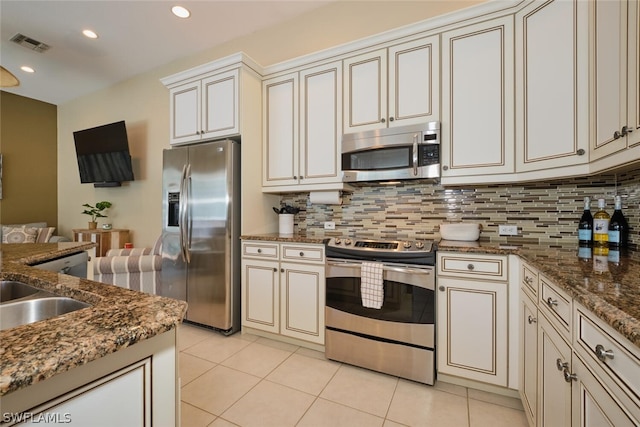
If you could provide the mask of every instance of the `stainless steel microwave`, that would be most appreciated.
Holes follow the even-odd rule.
[[[423,124],[369,131],[344,135],[342,141],[342,180],[346,182],[379,181],[440,178],[440,122],[431,122]]]

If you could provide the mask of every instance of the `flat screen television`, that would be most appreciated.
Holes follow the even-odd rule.
[[[124,120],[100,126],[73,132],[81,183],[94,183],[94,187],[111,187],[120,186],[122,182],[133,181],[134,177],[129,149],[127,133]]]

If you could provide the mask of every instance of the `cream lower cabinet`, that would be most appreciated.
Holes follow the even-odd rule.
[[[244,241],[243,246],[242,273],[242,329],[262,331],[324,346],[325,273],[323,245],[277,243],[257,241]]]
[[[438,252],[437,332],[437,371],[441,373],[504,387],[508,385],[508,290],[507,257],[486,255],[458,254]]]
[[[520,395],[523,406],[530,425],[536,425],[537,416],[538,380],[538,368],[537,364],[538,360],[538,312],[536,304],[531,298],[528,293],[527,288],[522,287],[520,295],[520,365],[521,369],[520,376]]]
[[[640,370],[640,350],[582,306],[571,299],[549,279],[521,260],[520,273],[521,288],[520,321],[520,395],[530,426],[551,427],[566,427],[635,426],[640,425],[640,385],[637,380]]]

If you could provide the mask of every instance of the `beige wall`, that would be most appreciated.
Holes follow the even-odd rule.
[[[2,200],[0,200],[0,223],[9,224],[46,221],[49,226],[57,226],[57,152],[56,148],[57,126],[57,107],[54,105],[13,94],[8,92],[0,91],[0,151],[3,157],[2,184]]]
[[[82,204],[106,200],[113,202],[108,221],[118,228],[130,228],[135,246],[151,245],[161,231],[161,176],[162,150],[169,147],[169,94],[158,79],[237,52],[243,51],[262,65],[266,66],[345,43],[484,1],[382,1],[378,2],[350,1],[339,1],[302,16],[293,21],[240,38],[200,54],[175,62],[85,97],[60,105],[58,111],[58,180],[59,196],[58,211],[61,234],[70,235],[73,228],[85,227],[86,220],[80,213]],[[96,189],[90,184],[80,184],[74,150],[72,131],[107,123],[118,120],[126,120],[136,180],[119,188]],[[261,156],[260,144],[253,146],[243,145],[243,152]],[[259,193],[260,182],[257,176],[248,183]],[[258,232],[245,222],[250,220],[250,215],[245,215],[244,231]],[[255,216],[270,213],[251,212]],[[263,205],[267,206],[273,201],[272,197]],[[261,123],[254,123],[255,127],[261,127]]]

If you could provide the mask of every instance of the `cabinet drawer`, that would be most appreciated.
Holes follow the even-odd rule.
[[[481,255],[440,253],[438,256],[438,274],[443,275],[459,277],[465,277],[477,279],[504,280],[506,281],[508,277],[507,270],[507,258],[503,256],[491,256]]]
[[[563,292],[558,289],[545,277],[540,274],[540,308],[545,313],[560,332],[564,334],[565,338],[570,339],[572,311],[572,300]]]
[[[588,361],[588,365],[598,366],[614,379],[614,381],[634,397],[637,402],[640,397],[640,384],[637,379],[640,371],[640,357],[637,351],[635,355],[632,351],[634,345],[614,331],[607,331],[608,327],[600,324],[600,320],[594,319],[582,307],[577,307],[576,314],[576,346]]]
[[[291,245],[282,245],[282,260],[317,262],[324,262],[324,247],[317,246]]]
[[[538,274],[537,270],[522,262],[521,269],[521,274],[520,279],[524,289],[526,289],[531,292],[534,297],[537,297],[538,293]]]
[[[265,258],[274,259],[278,259],[279,254],[278,251],[279,245],[276,243],[265,243],[251,242],[249,243],[243,243],[242,248],[242,255],[245,256]]]

